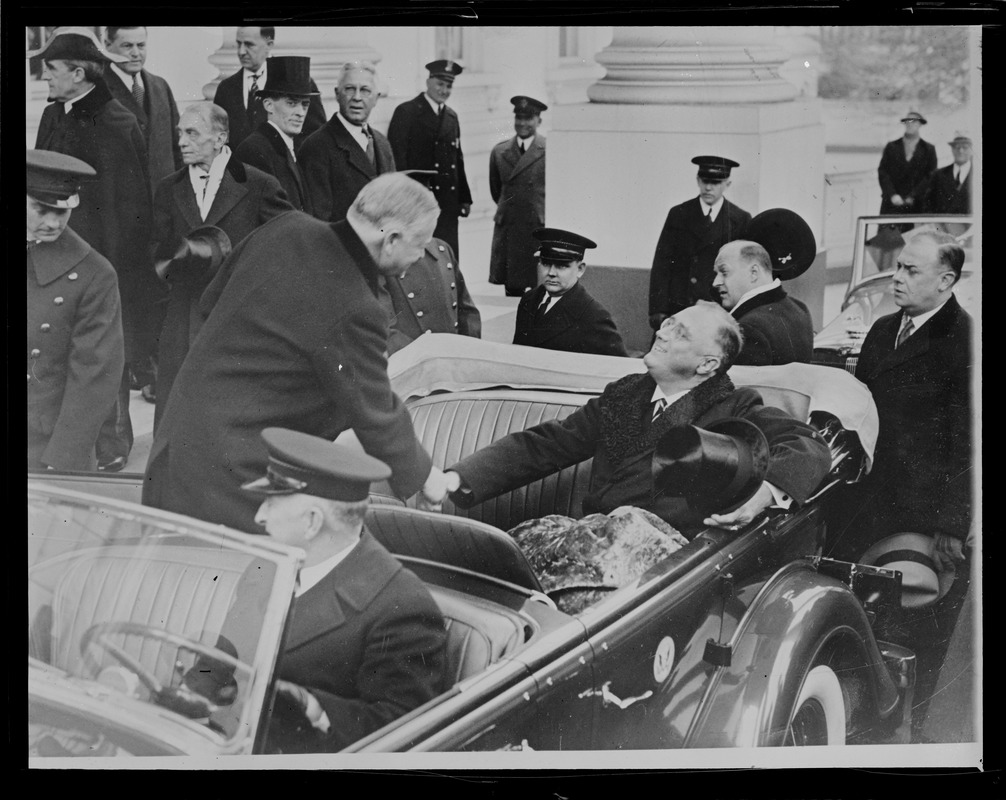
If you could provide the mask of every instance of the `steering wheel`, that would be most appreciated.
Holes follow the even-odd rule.
[[[116,634],[135,635],[158,640],[189,650],[233,669],[243,666],[243,662],[221,649],[163,630],[140,623],[124,621],[98,623],[90,627],[81,637],[80,648],[82,656],[92,643],[137,675],[141,682],[150,692],[154,702],[190,718],[207,717],[218,707],[208,699],[183,684],[176,687],[165,686],[144,666],[108,637]]]

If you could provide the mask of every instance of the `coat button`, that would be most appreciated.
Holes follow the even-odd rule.
[[[417,311],[416,314],[417,317],[422,317],[424,314],[424,312],[422,311]]]
[[[61,296],[56,296],[53,301],[55,305],[62,305],[65,299]]]
[[[455,284],[453,281],[450,285],[450,288],[455,288]]]
[[[458,327],[458,323],[456,320],[454,323],[454,327]]]
[[[448,263],[447,265],[447,269],[449,270],[453,270],[453,268],[452,264]]]
[[[41,353],[40,349],[36,348],[35,348],[30,351],[30,356],[33,358],[38,358],[41,354]]]
[[[49,332],[52,326],[48,323],[42,323],[40,326],[40,330],[43,332]]]
[[[443,245],[439,245],[438,248],[441,252],[445,251],[445,247]]]
[[[79,276],[77,272],[72,272],[67,275],[68,280],[73,281],[77,280]]]
[[[409,299],[413,299],[415,297],[415,293],[413,292],[409,292],[407,296]]]
[[[435,163],[434,166],[434,168],[439,168],[439,163]]]
[[[452,185],[451,188],[452,191],[456,189],[456,187]]]
[[[693,277],[690,279],[692,284],[697,284],[697,278]]]
[[[457,306],[457,302],[452,302],[452,308],[456,308]]]

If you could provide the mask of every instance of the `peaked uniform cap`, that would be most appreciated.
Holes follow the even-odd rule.
[[[739,163],[730,159],[718,156],[706,155],[693,157],[690,162],[699,166],[698,175],[700,179],[711,181],[723,181],[729,179],[731,173],[731,169],[739,167]]]
[[[586,249],[592,249],[597,247],[596,243],[585,237],[572,232],[556,228],[539,228],[532,231],[532,236],[541,243],[536,254],[545,261],[582,261]]]
[[[535,116],[546,110],[548,106],[542,102],[528,96],[518,95],[511,98],[510,101],[514,107],[514,114],[518,116]]]
[[[429,72],[431,77],[441,78],[451,82],[463,72],[463,66],[455,61],[444,59],[428,62],[425,66]]]
[[[82,182],[96,178],[96,171],[87,163],[74,157],[53,151],[39,150],[26,150],[26,193],[41,204],[57,208],[72,209],[79,205],[79,192]]]

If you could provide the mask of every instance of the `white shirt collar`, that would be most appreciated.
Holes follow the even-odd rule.
[[[123,71],[117,64],[113,63],[111,65],[113,73],[117,75],[128,89],[132,90],[134,75]],[[141,73],[135,73],[140,85],[141,86],[145,86]]]
[[[712,215],[712,221],[715,221],[724,203],[725,199],[724,197],[720,197],[720,199],[710,207],[703,202],[701,198],[698,198],[701,210],[704,216],[708,214]]]
[[[523,144],[525,151],[530,148],[533,143],[535,139],[535,134],[525,139],[518,137],[518,145]]]
[[[971,165],[971,160],[962,165],[954,164],[954,173],[955,177],[962,181],[966,178],[970,171]]]
[[[64,102],[64,110],[66,114],[69,114],[71,110],[73,105],[88,95],[95,88],[93,86],[82,94],[70,100]]]
[[[736,316],[736,311],[748,300],[756,296],[773,290],[781,286],[781,279],[775,278],[771,283],[756,287],[746,292],[731,310],[731,313]]]
[[[269,124],[279,133],[291,153],[294,151],[294,142],[293,138],[284,132],[277,126],[273,120],[269,120]]]
[[[231,149],[225,145],[210,166],[208,173],[196,165],[189,165],[189,177],[201,214],[201,218],[205,221],[221,184],[227,164],[231,156]],[[203,179],[204,174],[209,176],[205,183]],[[203,189],[205,184],[206,190],[204,196]]]
[[[300,597],[326,577],[334,568],[346,558],[359,543],[359,538],[357,541],[325,560],[313,566],[301,569],[297,588],[295,592],[295,597]]]
[[[931,310],[920,314],[911,318],[914,327],[912,335],[920,329],[922,325],[926,323],[929,319],[941,310],[944,304],[942,304]],[[905,323],[904,318],[907,314],[903,314],[901,324],[899,327],[899,334]]]
[[[346,130],[361,146],[365,150],[367,146],[367,137],[363,125],[356,125],[345,118],[340,112],[336,112],[336,116]]]
[[[651,398],[651,403],[655,403],[662,398],[665,402],[666,406],[669,406],[686,395],[691,390],[685,390],[667,396],[657,384]]]
[[[435,113],[439,113],[439,109],[441,104],[439,104],[434,100],[428,94],[424,92],[423,96],[430,105]]]

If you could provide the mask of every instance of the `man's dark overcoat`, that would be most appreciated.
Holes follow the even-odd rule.
[[[229,119],[229,132],[228,143],[233,150],[249,135],[267,120],[267,114],[260,98],[253,98],[250,110],[245,107],[243,68],[221,81],[216,90],[213,101],[227,112]],[[295,148],[299,148],[305,138],[325,124],[326,116],[319,94],[314,94],[310,99],[310,103],[301,134],[295,137]],[[313,79],[310,79],[310,91],[317,93],[318,89]],[[266,85],[269,79],[266,75]]]
[[[744,339],[742,350],[735,362],[739,365],[757,366],[787,364],[793,362],[810,363],[813,355],[813,325],[809,311],[804,303],[788,295],[781,286],[751,297],[733,309],[732,314],[738,321],[742,330]]]
[[[863,343],[855,375],[869,387],[877,406],[880,428],[872,471],[858,487],[864,510],[871,516],[867,524],[861,526],[861,535],[853,548],[861,553],[873,542],[895,532],[942,533],[964,540],[970,531],[972,467],[971,400],[972,357],[971,344],[971,317],[962,309],[954,296],[932,317],[895,350],[903,311],[877,319]]]
[[[280,132],[271,124],[267,122],[261,125],[239,145],[234,154],[240,161],[276,178],[282,187],[290,204],[296,209],[310,213],[310,209],[305,206],[307,198],[300,162],[294,160]]]
[[[974,170],[973,163],[962,185],[958,186],[957,182],[954,177],[954,164],[934,171],[928,189],[925,206],[927,213],[938,214],[972,214],[972,177]]]
[[[201,218],[186,166],[158,184],[155,196],[155,259],[171,258],[181,238],[197,227],[212,224],[225,232],[234,247],[255,229],[271,218],[292,209],[279,183],[273,176],[244,164],[231,154],[220,186],[204,222]],[[198,301],[213,275],[209,274],[169,274],[170,293],[159,345],[158,398],[155,421],[159,423],[173,383],[202,322],[198,309]]]
[[[489,283],[502,284],[514,290],[537,286],[537,259],[535,255],[539,242],[532,237],[532,231],[545,225],[545,174],[546,137],[536,133],[531,146],[522,155],[516,136],[495,145],[490,155],[489,174],[491,196],[497,205],[491,249]]]
[[[152,212],[146,143],[136,117],[113,98],[103,79],[87,94],[74,103],[69,114],[65,114],[62,101],[51,103],[43,110],[35,148],[60,152],[83,160],[97,171],[97,179],[83,184],[79,193],[80,204],[73,212],[69,226],[111,263],[117,274],[122,307],[127,362],[137,361],[150,354],[138,351],[144,341],[142,332],[149,304],[149,289],[154,278],[149,253]]]
[[[770,447],[770,462],[765,479],[801,504],[812,494],[831,467],[830,451],[813,429],[775,408],[763,406],[759,393],[747,387],[736,389],[727,376],[712,377],[667,408],[656,420],[652,421],[654,381],[648,374],[629,375],[608,385],[602,393],[561,421],[551,421],[508,435],[448,468],[459,473],[472,494],[454,493],[451,499],[463,507],[478,503],[593,457],[589,492],[583,503],[583,514],[610,512],[625,504],[653,512],[688,536],[695,535],[705,516],[690,509],[685,500],[669,491],[659,493],[654,490],[651,462],[656,442],[674,427],[688,425],[704,426],[727,417],[741,417],[754,423],[766,434]]]
[[[938,162],[934,145],[920,138],[910,160],[906,160],[903,137],[886,143],[878,169],[878,177],[882,194],[882,202],[880,214],[911,214],[926,213],[924,191],[930,176],[936,170]],[[894,206],[890,198],[897,193],[905,200],[915,200],[911,206]]]
[[[710,226],[700,207],[701,199],[697,197],[670,209],[657,244],[650,275],[649,302],[649,315],[664,314],[670,316],[692,305],[698,300],[717,300],[711,288],[714,277],[713,265],[720,248],[728,242],[742,238],[752,216],[726,199],[714,222]]]
[[[480,339],[481,333],[481,317],[467,289],[464,278],[449,245],[434,238],[426,248],[424,256],[398,278],[388,278],[386,283],[394,312],[389,339],[389,355],[426,333],[455,333]]]
[[[365,152],[347,130],[336,114],[321,128],[306,139],[297,154],[304,176],[312,214],[321,220],[335,222],[345,219],[347,212],[361,189],[376,176],[396,170],[396,163],[388,138],[371,127],[376,163],[372,166]]]
[[[120,301],[115,271],[108,262],[69,227],[54,243],[41,242],[27,250],[27,383],[28,467],[50,466],[62,470],[93,470],[95,444],[99,430],[115,403],[125,363]]]
[[[434,112],[423,92],[414,98],[397,106],[388,127],[388,137],[398,170],[413,169],[436,170],[438,174],[431,181],[431,187],[440,207],[440,214],[434,236],[446,241],[458,257],[458,221],[461,205],[472,203],[472,197],[466,175],[460,140],[460,128],[457,113],[445,104],[442,119]]]
[[[286,645],[277,669],[278,677],[307,688],[318,700],[332,725],[327,736],[314,731],[298,710],[287,707],[282,697],[277,699],[266,749],[288,753],[337,751],[430,700],[443,689],[446,633],[442,614],[426,587],[365,530],[356,548],[323,579],[295,600]]]
[[[404,498],[421,489],[432,463],[416,437],[408,411],[390,387],[385,354],[389,325],[379,295],[377,264],[347,222],[327,224],[294,210],[266,223],[240,243],[204,293],[202,309],[211,309],[178,375],[154,439],[144,489],[145,503],[261,534],[253,519],[259,503],[239,486],[265,473],[267,454],[259,433],[268,426],[284,427],[332,440],[351,427],[367,452],[392,467],[391,487]]]
[[[151,187],[155,187],[159,181],[183,166],[178,140],[179,113],[177,104],[169,85],[164,79],[145,70],[140,73],[145,89],[142,107],[136,100],[131,91],[117,75],[109,74],[110,68],[104,79],[113,97],[135,116],[146,141],[148,157],[148,170]]]
[[[535,290],[525,293],[518,305],[513,344],[573,352],[591,353],[605,355],[626,356],[627,352],[610,313],[578,282],[541,318],[537,318],[537,310],[545,295],[545,286],[538,286]]]

